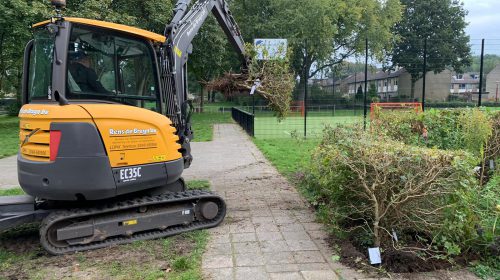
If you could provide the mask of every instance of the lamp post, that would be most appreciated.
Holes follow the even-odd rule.
[[[498,103],[498,97],[499,89],[499,85],[500,81],[496,81],[496,92],[495,103]]]

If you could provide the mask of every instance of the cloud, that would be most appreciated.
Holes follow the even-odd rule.
[[[498,0],[464,0],[464,8],[469,11],[469,13],[466,18],[466,20],[469,24],[466,30],[472,39],[479,39],[483,38],[488,39],[500,39],[500,31],[496,27],[500,25],[500,18],[499,13],[497,8],[498,4]]]

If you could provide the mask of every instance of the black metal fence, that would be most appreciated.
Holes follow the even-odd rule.
[[[233,107],[231,110],[233,120],[237,122],[250,136],[254,137],[255,133],[254,132],[254,115],[240,109]]]

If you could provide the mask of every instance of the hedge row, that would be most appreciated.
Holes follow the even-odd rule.
[[[498,254],[495,248],[499,247],[497,220],[500,214],[500,171],[488,169],[484,162],[488,159],[499,160],[500,113],[492,114],[475,109],[430,111],[423,114],[390,112],[381,116],[378,122],[372,123],[371,133],[356,127],[327,128],[322,141],[313,156],[312,164],[305,174],[303,185],[309,198],[319,209],[322,219],[338,233],[356,239],[358,244],[366,247],[379,246],[383,249],[391,248],[412,253],[423,258],[444,258],[472,252]]]

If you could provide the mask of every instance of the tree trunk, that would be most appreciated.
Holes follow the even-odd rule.
[[[204,101],[204,90],[205,92],[203,85],[200,84],[200,90],[201,88],[200,93],[200,113],[203,113]]]
[[[412,78],[411,80],[411,90],[410,97],[413,101],[415,97],[415,88],[416,80],[415,82]]]
[[[0,36],[0,93],[2,93],[3,87],[3,82],[5,73],[4,50],[4,32],[2,32]]]

